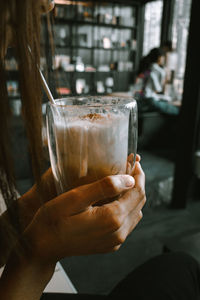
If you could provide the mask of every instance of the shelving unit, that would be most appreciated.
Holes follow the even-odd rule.
[[[104,2],[90,1],[57,1],[54,9],[50,14],[50,18],[53,30],[53,39],[55,47],[54,57],[52,60],[52,52],[50,48],[47,20],[46,16],[43,16],[41,45],[45,49],[41,61],[41,68],[55,97],[78,94],[83,95],[105,94],[113,92],[124,91],[128,91],[129,85],[133,83],[134,74],[139,60],[138,53],[139,46],[138,39],[141,34],[138,29],[140,20],[138,16],[142,6],[136,2],[131,4],[125,1],[122,3],[108,1]],[[18,72],[17,67],[12,65],[8,70],[8,80],[13,83],[18,81]],[[11,86],[10,101],[19,100],[18,92],[13,92]],[[8,56],[8,60],[11,64],[14,56],[11,52]]]
[[[137,38],[138,36],[138,16],[139,4],[133,4],[112,2],[78,1],[55,1],[56,5],[53,14],[52,22],[54,35],[55,53],[53,68],[58,83],[57,92],[59,96],[82,94],[103,94],[120,91],[128,91],[130,85],[133,81],[134,74],[137,63],[137,59],[136,52],[138,48]]]

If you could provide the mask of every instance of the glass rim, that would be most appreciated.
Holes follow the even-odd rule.
[[[67,107],[89,108],[110,107],[120,107],[125,106],[129,104],[134,104],[132,107],[137,105],[136,99],[134,97],[108,96],[103,96],[99,95],[101,96],[72,96],[61,98],[59,98],[55,99],[55,102],[64,101],[71,101],[71,103],[58,104],[56,103],[48,102],[47,105],[57,108],[62,107],[62,108]],[[100,101],[96,103],[89,100],[98,101],[98,100]],[[79,101],[80,103],[76,103],[74,104],[75,101]],[[86,101],[86,103],[81,103],[81,100],[82,101]],[[101,103],[103,99],[105,102]]]

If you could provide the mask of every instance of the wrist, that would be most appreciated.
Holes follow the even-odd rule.
[[[27,246],[24,240],[19,240],[21,241],[17,243],[10,256],[5,267],[3,274],[0,281],[0,293],[4,300],[19,300],[23,299],[36,300],[40,299],[42,293],[52,276],[54,272],[55,268],[55,264],[47,264],[43,262],[33,254],[33,251],[29,251],[30,247]]]
[[[40,226],[35,222],[37,224],[30,224],[26,229],[21,239],[21,242],[24,254],[24,258],[36,265],[41,266],[45,269],[50,269],[54,268],[58,260],[52,253],[51,244],[48,238],[48,235],[44,232],[43,228],[39,228]]]

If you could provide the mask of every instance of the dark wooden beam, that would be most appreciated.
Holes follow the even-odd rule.
[[[172,30],[173,20],[174,10],[175,0],[164,0],[163,3],[162,23],[161,28],[161,45],[167,41],[171,41],[172,37]]]
[[[137,14],[138,21],[137,23],[139,27],[137,38],[137,46],[136,57],[135,64],[136,62],[135,69],[136,70],[137,70],[139,66],[139,63],[142,57],[143,49],[144,31],[144,21],[145,5],[140,5],[138,8],[138,16]]]
[[[185,208],[187,203],[189,190],[194,171],[193,166],[194,153],[196,149],[198,132],[198,123],[200,115],[200,48],[200,44],[198,41],[198,37],[196,30],[200,28],[200,19],[199,15],[200,7],[200,0],[193,0],[192,2],[191,13],[188,42],[185,74],[183,98],[182,101],[182,105],[180,113],[179,132],[177,144],[177,153],[175,166],[174,183],[171,207],[174,208]]]

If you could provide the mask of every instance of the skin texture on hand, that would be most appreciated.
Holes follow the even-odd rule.
[[[91,254],[100,253],[106,253],[118,250],[123,243],[142,218],[142,209],[146,200],[144,188],[145,182],[145,177],[139,162],[140,158],[137,156],[135,166],[129,175],[120,175],[108,176],[96,182],[73,189],[48,201],[39,208],[24,233],[18,247],[16,247],[11,254],[0,282],[0,292],[4,300],[39,300],[44,289],[53,274],[55,265],[57,261],[66,256]],[[98,205],[98,203],[105,199],[111,199],[106,204]],[[51,177],[51,172],[46,174],[46,179]],[[112,199],[117,196],[117,200]]]
[[[22,229],[26,227],[29,224],[37,210],[39,209],[42,204],[38,192],[37,186],[35,185],[17,201],[19,201],[21,225]],[[43,174],[42,179],[42,188],[44,191],[44,195],[43,202],[47,202],[51,200],[57,196],[57,193],[53,176],[51,168],[50,168]],[[132,175],[133,170],[134,156],[135,155],[131,154],[128,156],[127,163],[127,169],[126,174]],[[136,158],[136,162],[138,161],[139,162],[141,158],[137,153]],[[101,204],[106,203],[106,199],[103,199]],[[108,203],[112,200],[108,199]]]
[[[33,255],[41,258],[43,262],[46,260],[59,260],[65,256],[103,253],[117,250],[125,240],[126,238],[135,227],[142,217],[141,210],[145,203],[146,199],[144,189],[144,174],[138,161],[136,161],[132,176],[128,175],[122,175],[108,176],[97,182],[76,188],[59,196],[48,202],[39,209],[25,232],[25,236],[34,251]],[[95,205],[100,201],[118,196],[118,199],[100,206]],[[48,253],[45,252],[48,248]]]
[[[34,216],[43,203],[51,200],[57,196],[56,188],[55,187],[54,180],[51,168],[49,168],[42,177],[42,188],[44,192],[44,196],[43,201],[41,201],[40,195],[36,185],[35,185],[26,193],[22,197],[18,199],[18,212],[20,221],[21,233],[22,233],[32,220]],[[7,233],[4,238],[1,234],[1,242],[0,246],[1,256],[1,265],[4,265],[12,248],[16,241],[12,239],[9,243]],[[119,195],[113,197],[107,197],[107,198],[102,195],[102,199],[96,202],[93,206],[100,206],[104,204],[112,202],[120,197]],[[134,158],[132,154],[128,157],[127,166],[127,174],[131,175],[133,171],[132,169]],[[3,220],[8,220],[7,211],[0,217],[0,229],[4,223]],[[104,187],[99,184],[100,193],[103,193]],[[139,155],[136,156],[136,161],[140,161]],[[1,232],[4,232],[2,227],[2,231]],[[17,239],[17,235],[15,238]]]

